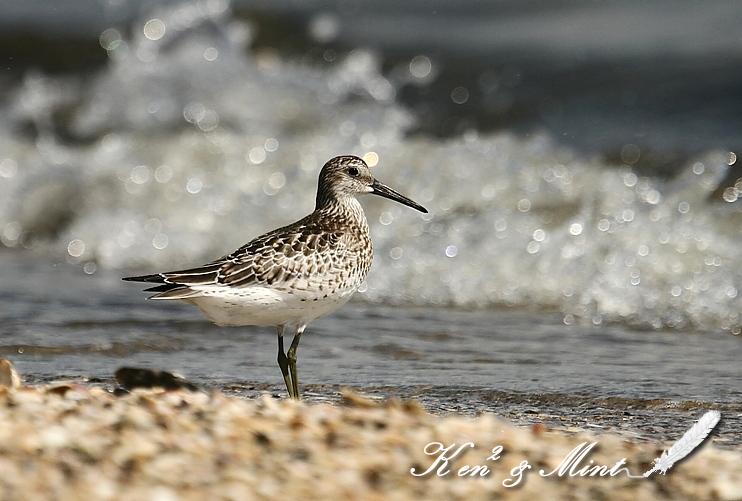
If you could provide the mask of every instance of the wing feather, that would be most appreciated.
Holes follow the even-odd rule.
[[[205,265],[189,269],[135,277],[128,277],[123,280],[157,283],[161,285],[146,290],[159,293],[151,299],[185,299],[199,294],[198,286],[219,285],[234,287],[243,287],[253,285],[274,285],[282,282],[288,287],[304,289],[311,287],[321,289],[332,277],[343,276],[347,273],[347,265],[356,266],[360,258],[359,247],[365,244],[349,234],[359,234],[354,227],[345,232],[318,210],[294,224],[267,233],[256,238],[232,253]],[[360,272],[365,275],[367,268]]]

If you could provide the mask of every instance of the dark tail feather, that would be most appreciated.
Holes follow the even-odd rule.
[[[220,262],[214,262],[200,267],[184,270],[147,275],[130,277],[125,277],[121,280],[130,281],[156,283],[164,284],[168,283],[186,285],[197,285],[213,283],[217,280],[219,270],[222,265]]]
[[[178,284],[162,284],[152,287],[150,287],[146,289],[144,289],[144,292],[165,292],[178,288],[182,288],[184,287]]]
[[[137,276],[129,277],[125,277],[121,280],[128,281],[140,282],[159,283],[165,283],[165,278],[160,274],[153,274],[149,275]]]

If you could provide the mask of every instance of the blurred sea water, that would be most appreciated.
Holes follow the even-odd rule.
[[[317,173],[326,159],[338,154],[356,153],[374,163],[377,177],[428,206],[432,213],[424,218],[381,200],[366,200],[377,259],[360,296],[370,302],[403,305],[447,305],[483,308],[505,306],[561,312],[565,324],[614,322],[644,329],[673,328],[740,332],[742,270],[741,179],[733,147],[725,138],[740,130],[730,116],[726,136],[694,138],[688,150],[669,147],[685,140],[673,129],[644,145],[641,136],[608,146],[599,132],[566,142],[549,126],[558,114],[567,131],[595,120],[583,110],[602,93],[609,104],[614,92],[596,85],[585,103],[553,91],[559,105],[531,102],[543,108],[539,126],[527,131],[534,116],[522,117],[511,108],[526,108],[534,88],[529,73],[545,72],[539,51],[522,47],[538,42],[534,26],[555,34],[560,26],[574,26],[572,36],[541,48],[554,57],[551,66],[561,68],[571,54],[577,75],[587,67],[606,68],[606,60],[653,61],[670,53],[694,62],[714,51],[728,59],[740,54],[727,33],[708,38],[702,30],[741,11],[730,6],[698,18],[691,3],[672,15],[691,40],[680,46],[669,43],[666,23],[635,28],[641,14],[659,16],[660,10],[634,12],[629,4],[604,10],[549,7],[560,14],[553,20],[534,15],[520,22],[520,32],[504,22],[507,12],[483,12],[493,23],[463,23],[475,17],[474,4],[437,11],[401,9],[412,31],[388,31],[395,8],[388,3],[369,13],[367,5],[333,12],[330,4],[314,3],[314,10],[212,0],[136,5],[126,26],[119,21],[100,31],[96,41],[108,61],[91,71],[47,72],[30,67],[5,83],[7,91],[0,105],[0,239],[6,249],[29,249],[77,265],[88,274],[100,269],[149,270],[186,266],[224,254],[262,232],[294,220],[312,210]],[[304,56],[258,44],[262,26],[241,14],[251,6],[261,16],[284,14],[286,31],[304,19],[308,49]],[[629,33],[645,33],[644,38],[612,36],[593,47],[598,31],[578,29],[607,20],[618,9]],[[488,47],[505,61],[480,72],[472,86],[465,78],[483,66]],[[613,85],[628,85],[621,91],[640,108],[645,95],[618,76]],[[466,61],[471,67],[442,98],[440,89]],[[569,86],[569,71],[552,69],[554,90]],[[437,25],[452,37],[447,52],[429,30]],[[513,66],[514,47],[522,49],[522,67]],[[346,28],[352,17],[363,20],[358,31]],[[512,122],[512,127],[492,126],[496,116]],[[698,102],[699,118],[705,117],[711,104]],[[481,112],[461,112],[475,101]],[[450,63],[456,49],[468,56]],[[595,138],[593,152],[579,145]],[[578,110],[557,112],[573,103]],[[710,86],[702,77],[696,87]],[[616,111],[619,124],[626,110]],[[607,69],[599,78],[612,79]]]
[[[638,331],[619,325],[564,325],[561,315],[529,312],[521,309],[478,309],[385,306],[353,301],[336,312],[311,323],[303,337],[299,352],[299,370],[303,397],[311,402],[338,401],[338,390],[344,386],[372,397],[414,399],[436,414],[458,413],[473,416],[483,412],[501,415],[523,425],[538,423],[557,429],[587,428],[621,433],[630,438],[674,440],[706,409],[718,409],[724,417],[713,438],[717,446],[738,448],[742,442],[742,392],[739,387],[739,339],[724,332]],[[62,381],[116,388],[113,373],[122,366],[174,371],[205,390],[213,389],[252,398],[265,393],[285,397],[282,378],[275,362],[276,336],[274,327],[223,328],[211,324],[196,309],[186,305],[143,301],[141,292],[121,285],[120,272],[102,269],[89,276],[64,263],[54,265],[47,259],[14,253],[0,255],[3,278],[0,299],[4,309],[1,326],[0,356],[11,360],[28,385]]]
[[[224,254],[263,232],[298,219],[313,209],[318,170],[330,156],[352,153],[367,158],[378,178],[430,209],[425,217],[382,199],[364,198],[377,258],[366,282],[349,306],[310,325],[300,351],[301,380],[317,395],[325,384],[386,389],[424,400],[435,410],[498,411],[528,423],[528,406],[575,421],[616,413],[608,425],[641,427],[641,419],[666,424],[671,437],[675,419],[685,427],[689,410],[712,406],[725,412],[724,439],[740,444],[739,339],[742,305],[742,174],[737,156],[742,146],[741,7],[735,2],[609,2],[455,2],[259,2],[212,0],[174,2],[58,1],[53,10],[35,1],[0,4],[0,349],[32,383],[62,377],[106,379],[122,364],[176,370],[206,386],[280,389],[273,328],[223,329],[210,325],[193,307],[146,303],[137,288],[120,282],[121,275],[191,266]]]

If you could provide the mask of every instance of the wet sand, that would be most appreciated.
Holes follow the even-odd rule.
[[[344,391],[352,391],[378,402],[394,399],[405,401],[414,401],[430,414],[439,417],[456,416],[473,418],[483,414],[493,414],[507,419],[517,426],[543,425],[557,431],[569,432],[579,429],[615,434],[631,441],[654,442],[672,442],[678,439],[689,426],[708,410],[718,410],[722,415],[721,421],[712,434],[715,446],[724,449],[742,451],[742,406],[735,402],[711,402],[703,400],[655,398],[651,399],[547,393],[514,392],[491,390],[474,387],[422,385],[406,386],[342,386],[326,384],[301,384],[304,403],[342,405]],[[205,384],[199,381],[188,381],[205,392],[217,391],[227,396],[253,400],[269,394],[276,400],[288,397],[283,385],[238,381],[214,385]],[[118,385],[115,378],[69,377],[63,381],[89,387],[97,387],[110,391],[117,391]],[[27,375],[23,378],[26,384],[39,387],[58,382],[60,378],[43,378]]]
[[[541,476],[538,471],[552,472],[580,443],[598,443],[580,468],[590,461],[611,468],[624,457],[629,472],[638,476],[652,467],[651,462],[686,431],[682,429],[670,443],[633,439],[628,434],[567,426],[557,429],[539,416],[531,415],[533,424],[515,426],[512,422],[489,412],[474,417],[451,412],[439,417],[426,411],[420,403],[393,398],[385,401],[348,392],[333,402],[323,402],[310,391],[307,403],[275,398],[267,392],[253,399],[217,391],[201,392],[134,389],[130,392],[74,383],[57,383],[14,389],[0,388],[0,472],[0,498],[7,499],[458,499],[490,499],[501,496],[516,499],[742,499],[742,454],[737,450],[722,450],[709,441],[663,475],[654,472],[648,479],[629,479],[623,472],[613,476]],[[439,476],[434,472],[418,477],[410,473],[427,471],[437,455],[426,456],[424,448],[432,442],[458,447],[471,441],[449,465],[450,474]],[[507,488],[502,484],[523,460],[532,465],[518,486]],[[488,475],[457,477],[460,467],[488,466]],[[495,446],[504,447],[498,460],[488,460]]]

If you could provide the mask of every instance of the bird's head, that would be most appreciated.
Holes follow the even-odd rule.
[[[360,194],[375,194],[401,203],[424,213],[428,212],[424,207],[376,180],[371,173],[370,169],[364,160],[354,155],[333,157],[323,167],[319,176],[319,183],[317,195],[317,209],[327,203],[347,197],[353,197]]]

